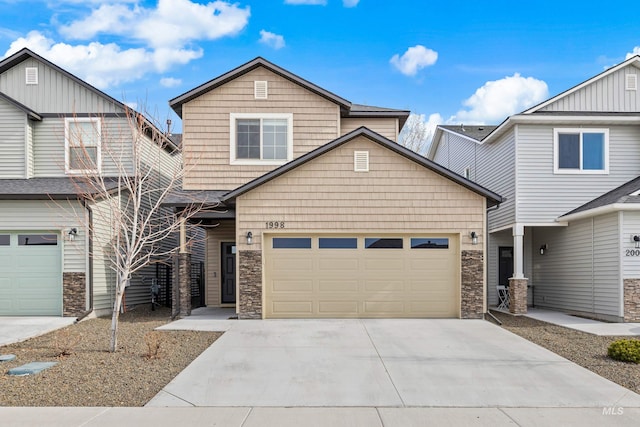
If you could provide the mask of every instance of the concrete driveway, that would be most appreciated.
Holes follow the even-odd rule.
[[[613,407],[640,408],[640,396],[509,332],[482,320],[368,320],[298,320],[226,321],[228,331],[161,391],[147,406],[344,407],[546,407],[598,408]]]
[[[0,316],[0,346],[2,346],[26,340],[70,325],[76,322],[77,317],[60,317],[38,316],[17,316],[13,317],[5,316]]]

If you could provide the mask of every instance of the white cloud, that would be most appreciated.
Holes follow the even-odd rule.
[[[218,0],[205,4],[200,4],[187,0],[159,0],[155,8],[145,8],[129,0],[109,1],[89,0],[85,3],[95,4],[97,8],[87,17],[59,27],[60,34],[72,40],[92,40],[84,44],[74,45],[55,41],[36,31],[32,31],[25,37],[19,37],[11,45],[5,57],[24,47],[28,47],[39,54],[102,89],[125,82],[135,81],[148,72],[164,72],[173,66],[185,64],[203,56],[203,50],[194,43],[200,40],[212,40],[236,34],[246,27],[250,14],[250,7],[242,8],[236,4]],[[97,40],[99,35],[123,37],[140,47],[124,48],[115,43],[102,43]],[[77,0],[61,0],[68,3]]]
[[[626,54],[626,59],[628,59],[633,56],[638,55],[640,55],[640,46],[637,46],[633,48],[632,52]]]
[[[355,7],[358,5],[359,1],[360,0],[343,0],[343,6],[348,8]]]
[[[277,50],[283,48],[285,45],[285,41],[283,36],[265,30],[261,30],[260,33],[261,37],[258,41]]]
[[[544,81],[529,77],[522,77],[519,73],[495,81],[488,81],[471,96],[462,103],[467,108],[459,111],[447,121],[451,123],[474,123],[478,124],[499,123],[507,117],[522,111],[543,101],[548,98],[548,86]]]
[[[160,84],[165,87],[170,88],[178,86],[183,83],[181,79],[179,79],[171,77],[165,77],[160,79]]]
[[[324,0],[285,0],[285,4],[296,5],[326,5],[328,1]]]
[[[438,53],[421,45],[416,45],[416,46],[408,48],[406,52],[401,56],[397,54],[390,59],[390,63],[402,73],[408,76],[415,76],[419,70],[432,65],[437,61]]]

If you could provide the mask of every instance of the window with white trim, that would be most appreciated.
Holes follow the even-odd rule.
[[[67,173],[97,172],[100,170],[101,158],[101,122],[99,118],[67,118],[65,121],[65,168]]]
[[[471,167],[469,166],[464,169],[464,177],[467,179],[471,179]]]
[[[559,174],[608,174],[609,166],[609,155],[608,151],[609,139],[609,129],[573,128],[561,128],[559,129],[554,129],[554,173]]]
[[[261,114],[245,113],[230,113],[230,164],[269,165],[280,165],[293,159],[293,115],[289,113],[265,113]]]

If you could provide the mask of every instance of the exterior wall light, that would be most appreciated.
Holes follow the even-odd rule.
[[[631,239],[635,244],[635,246],[636,248],[640,248],[640,235],[631,235],[632,239]]]
[[[540,246],[539,251],[540,255],[544,255],[548,248],[547,244],[544,244]]]
[[[77,228],[74,227],[69,230],[68,235],[70,241],[74,241],[77,235]]]
[[[470,234],[471,239],[472,241],[472,245],[477,245],[478,243],[478,236],[476,232],[474,231],[473,230]]]
[[[253,242],[252,243],[253,236],[251,231],[248,231],[246,237],[248,246],[249,244],[250,246]]]

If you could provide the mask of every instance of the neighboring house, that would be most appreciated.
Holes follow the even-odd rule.
[[[490,305],[497,305],[496,285],[505,285],[511,280],[512,288],[531,305],[614,321],[640,321],[640,197],[640,92],[638,86],[640,71],[640,55],[634,57],[532,108],[510,117],[498,126],[438,126],[428,155],[430,159],[504,196],[505,200],[498,209],[489,210],[488,280],[488,300]],[[517,301],[511,311],[526,312],[526,301]]]
[[[107,259],[110,248],[98,242],[105,242],[112,232],[103,214],[104,206],[87,204],[77,196],[77,181],[71,179],[89,164],[107,177],[118,177],[118,164],[127,166],[132,156],[133,129],[129,123],[124,105],[26,48],[0,62],[0,260],[0,315],[54,315],[77,316],[93,309],[99,314],[110,311],[113,305],[115,276]],[[150,301],[149,281],[144,277],[155,277],[156,267],[152,266],[131,278],[131,285],[127,290],[125,302],[129,305]],[[153,146],[165,165],[172,167],[181,161],[175,146],[167,138],[163,148]],[[145,144],[153,144],[146,135],[137,141]],[[80,138],[74,138],[81,131],[83,143],[79,144]],[[148,124],[151,132],[162,132]],[[92,223],[94,234],[88,232]],[[114,158],[124,159],[119,164]],[[114,179],[113,188],[118,186]]]
[[[183,183],[184,193],[171,201],[174,206],[187,205],[197,197],[212,206],[212,210],[197,219],[207,230],[206,259],[206,304],[210,306],[235,306],[240,318],[393,317],[426,317],[481,318],[485,310],[484,256],[486,209],[500,203],[500,196],[458,175],[397,144],[397,137],[410,112],[362,105],[356,105],[259,57],[169,101],[183,121],[182,145],[185,164],[189,171]]]

